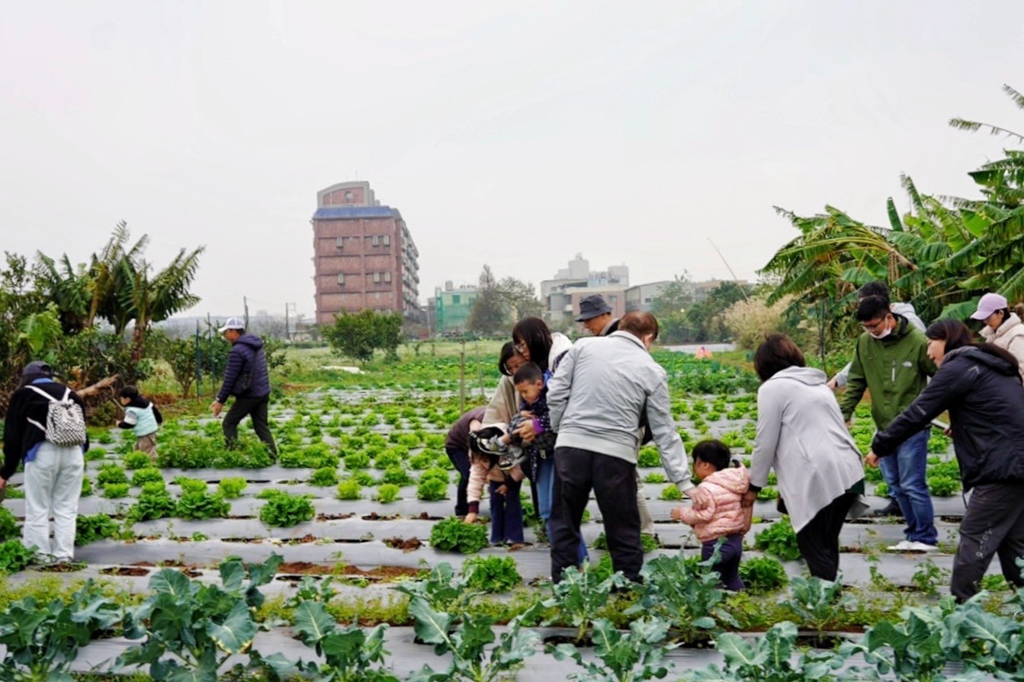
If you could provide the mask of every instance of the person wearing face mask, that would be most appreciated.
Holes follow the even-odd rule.
[[[958,321],[944,318],[927,328],[928,353],[940,368],[933,380],[914,402],[875,437],[866,461],[869,466],[884,464],[907,438],[927,427],[930,421],[948,410],[955,450],[964,490],[970,494],[959,531],[959,544],[953,564],[951,592],[961,602],[974,596],[993,556],[998,556],[1006,581],[1019,589],[1024,586],[1017,560],[1024,555],[1024,396],[1017,359],[1006,350],[992,344],[974,344],[967,326]]]
[[[984,327],[979,331],[985,341],[1010,353],[1017,360],[1019,370],[1024,373],[1024,324],[1016,313],[1010,311],[1007,299],[1002,295],[994,293],[987,293],[980,299],[977,311],[971,315],[972,319],[984,322]]]
[[[871,414],[878,431],[883,431],[925,388],[937,369],[927,352],[927,340],[924,333],[909,323],[906,318],[891,311],[888,300],[879,296],[870,296],[859,302],[857,317],[864,331],[857,342],[849,375],[847,390],[840,400],[840,408],[849,426],[854,411],[867,390],[871,395]],[[926,426],[900,444],[894,455],[883,460],[882,473],[892,496],[898,503],[906,521],[905,540],[888,548],[892,551],[928,552],[937,550],[937,532],[934,522],[934,512],[926,480],[927,452],[930,427]]]

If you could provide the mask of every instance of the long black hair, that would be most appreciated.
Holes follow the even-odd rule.
[[[511,376],[512,374],[508,367],[508,363],[517,353],[517,352],[514,342],[510,341],[504,344],[500,353],[498,367],[500,373],[505,376]]]
[[[1007,362],[1019,372],[1018,360],[1006,350],[990,343],[975,343],[970,329],[963,322],[948,318],[938,320],[928,327],[926,331],[926,337],[933,340],[945,340],[945,352],[948,353],[961,347],[972,346],[988,354],[999,358]]]
[[[545,322],[537,317],[525,317],[514,326],[512,334],[514,343],[525,345],[530,355],[530,361],[538,365],[543,370],[548,370],[548,357],[553,343],[551,333]]]

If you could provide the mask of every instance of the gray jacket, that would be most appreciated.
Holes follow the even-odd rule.
[[[777,475],[779,491],[789,512],[794,530],[799,531],[822,509],[864,478],[860,452],[848,431],[835,396],[826,385],[826,376],[820,369],[791,367],[777,373],[759,387],[757,432],[751,467],[751,486],[766,486],[769,470],[774,469]]]
[[[926,325],[916,313],[914,306],[912,304],[903,302],[897,302],[890,305],[891,312],[905,317],[909,323],[923,332],[926,331]],[[837,388],[845,387],[848,382],[848,377],[853,363],[849,362],[834,378]]]
[[[639,446],[639,425],[642,411],[646,410],[650,427],[668,477],[683,493],[693,488],[685,451],[671,414],[666,372],[650,355],[641,340],[628,332],[618,331],[606,337],[581,339],[563,359],[548,386],[548,403],[552,427],[558,434],[556,446],[578,448],[636,463]]]

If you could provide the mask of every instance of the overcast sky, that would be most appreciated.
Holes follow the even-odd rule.
[[[999,89],[1004,82],[1024,90],[1024,2],[866,1],[479,2],[92,2],[7,3],[0,21],[0,250],[70,255],[77,263],[102,246],[117,220],[153,237],[149,257],[159,265],[181,247],[207,246],[195,288],[204,300],[193,313],[238,314],[245,294],[252,309],[283,313],[286,301],[313,313],[311,218],[318,190],[343,180],[368,180],[382,203],[401,209],[421,253],[421,302],[446,280],[474,282],[483,266],[539,284],[581,251],[595,269],[625,262],[633,283],[665,279],[686,269],[697,279],[729,276],[707,240],[713,238],[740,277],[750,278],[795,231],[771,209],[775,204],[806,214],[834,204],[865,220],[883,224],[885,197],[900,194],[899,173],[911,174],[922,191],[938,194],[972,194],[967,171],[1000,155],[1005,140],[950,130],[947,120],[957,115],[1024,128],[1024,117]]]

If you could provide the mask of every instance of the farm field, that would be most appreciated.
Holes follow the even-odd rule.
[[[272,400],[271,421],[281,454],[276,463],[250,435],[237,451],[224,450],[218,420],[187,416],[168,421],[159,434],[159,457],[154,464],[115,429],[93,429],[79,518],[77,564],[62,572],[28,567],[16,537],[25,506],[15,486],[3,503],[0,538],[0,566],[9,573],[0,592],[0,640],[20,666],[61,665],[61,651],[40,652],[48,646],[71,654],[70,670],[79,673],[141,672],[156,679],[215,679],[214,670],[244,677],[302,676],[341,680],[385,679],[367,671],[382,669],[400,679],[500,679],[524,665],[519,679],[556,680],[585,671],[593,679],[646,679],[672,663],[669,679],[783,679],[741,676],[737,660],[770,654],[805,674],[784,679],[862,679],[856,668],[888,673],[882,650],[896,641],[914,664],[942,671],[955,656],[931,640],[891,637],[868,652],[861,647],[863,630],[888,619],[899,628],[957,629],[947,621],[952,606],[944,602],[964,504],[948,438],[936,433],[930,442],[929,483],[934,498],[941,551],[933,556],[887,553],[884,548],[902,539],[902,525],[893,519],[869,518],[844,526],[841,589],[806,578],[788,522],[776,509],[774,488],[762,490],[744,552],[745,594],[722,593],[698,561],[699,545],[686,526],[670,521],[677,490],[665,481],[656,449],[641,451],[641,475],[657,529],[646,557],[649,573],[644,587],[626,589],[611,576],[601,531],[601,512],[592,500],[583,529],[593,564],[552,589],[548,552],[524,487],[527,548],[488,547],[488,528],[451,522],[457,478],[444,452],[444,434],[460,413],[460,362],[451,344],[357,373],[335,368],[321,371],[319,386]],[[670,374],[673,414],[688,447],[706,436],[723,439],[740,459],[749,457],[755,437],[757,380],[737,362],[699,361],[684,353],[655,352]],[[962,620],[1019,630],[1020,609],[994,563],[985,585],[991,592],[965,612]],[[466,409],[480,403],[480,385],[488,396],[499,378],[487,350],[466,361]],[[866,453],[873,429],[862,405],[853,435]],[[886,504],[879,473],[869,469],[869,501],[878,508]],[[988,671],[1011,665],[1018,653],[983,659]],[[41,618],[34,639],[26,636],[22,622],[32,612]]]

